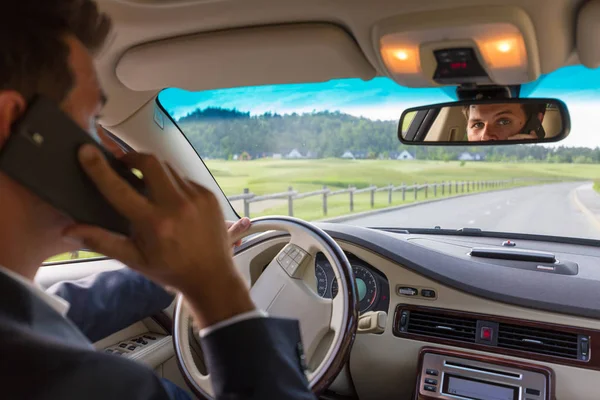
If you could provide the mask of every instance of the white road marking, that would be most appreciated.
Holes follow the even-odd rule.
[[[471,220],[467,223],[471,225],[475,223],[475,220]]]

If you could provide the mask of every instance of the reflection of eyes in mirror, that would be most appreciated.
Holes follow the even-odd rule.
[[[472,105],[463,107],[463,113],[467,121],[466,126],[468,141],[497,141],[535,139],[542,138],[546,135],[543,129],[542,124],[545,112],[545,105],[529,104],[508,103],[506,104],[488,104]]]

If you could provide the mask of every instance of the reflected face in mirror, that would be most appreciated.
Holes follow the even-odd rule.
[[[485,104],[465,106],[463,112],[467,120],[467,136],[469,141],[498,141],[511,140],[538,139],[536,129],[541,129],[541,123],[544,117],[544,113],[528,108],[526,104],[507,103],[505,104]],[[535,124],[530,124],[532,120]]]

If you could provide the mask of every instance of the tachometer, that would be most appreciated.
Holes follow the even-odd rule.
[[[317,263],[315,268],[315,272],[317,284],[317,292],[321,297],[325,297],[327,290],[328,286],[328,282],[326,273],[324,268],[318,263]]]
[[[364,267],[359,265],[353,265],[352,267],[355,275],[358,292],[359,304],[359,311],[362,313],[368,311],[373,306],[378,294],[378,287],[377,282],[373,274]],[[337,279],[334,279],[332,283],[332,297],[336,296],[339,289],[338,286]]]

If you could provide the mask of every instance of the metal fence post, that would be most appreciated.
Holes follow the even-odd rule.
[[[428,198],[428,184],[429,183],[425,182],[425,198]]]
[[[391,204],[392,202],[393,185],[390,182],[389,186],[388,197],[388,204]]]
[[[452,183],[450,180],[448,183],[448,187],[449,195],[453,194],[452,193]]]
[[[467,192],[470,192],[470,183],[468,180],[466,183],[467,188]]]
[[[457,181],[455,181],[455,193],[457,193],[458,195],[459,189],[459,182]]]
[[[417,195],[418,197],[417,191],[418,193],[418,187],[416,182],[415,181],[413,186],[414,190],[414,200],[417,200]]]
[[[461,183],[461,193],[464,193],[465,189],[465,183],[463,180]]]
[[[250,200],[246,197],[243,198],[244,212],[244,216],[249,218],[250,216],[250,203],[247,201]],[[244,188],[243,191],[244,195],[250,194],[249,193],[249,188]]]
[[[354,192],[353,188],[349,185],[349,190],[350,208],[350,212],[352,212],[354,208]]]
[[[442,193],[441,193],[443,197],[445,194],[445,190],[446,182],[444,181],[442,181],[441,188],[442,189]]]
[[[406,186],[403,181],[402,186],[402,200],[404,203],[405,199],[406,190]]]
[[[370,200],[371,208],[374,208],[375,196],[375,191],[376,187],[374,185],[371,189],[370,194]]]
[[[293,193],[290,192],[293,192],[293,187],[290,186],[287,190],[291,193],[288,194],[288,214],[289,216],[293,216]]]
[[[325,184],[323,187],[324,192],[323,195],[323,213],[326,217],[327,213],[327,197],[328,199],[327,192],[327,187]]]
[[[437,188],[438,184],[436,183],[433,184],[434,193],[434,197],[437,197]]]

